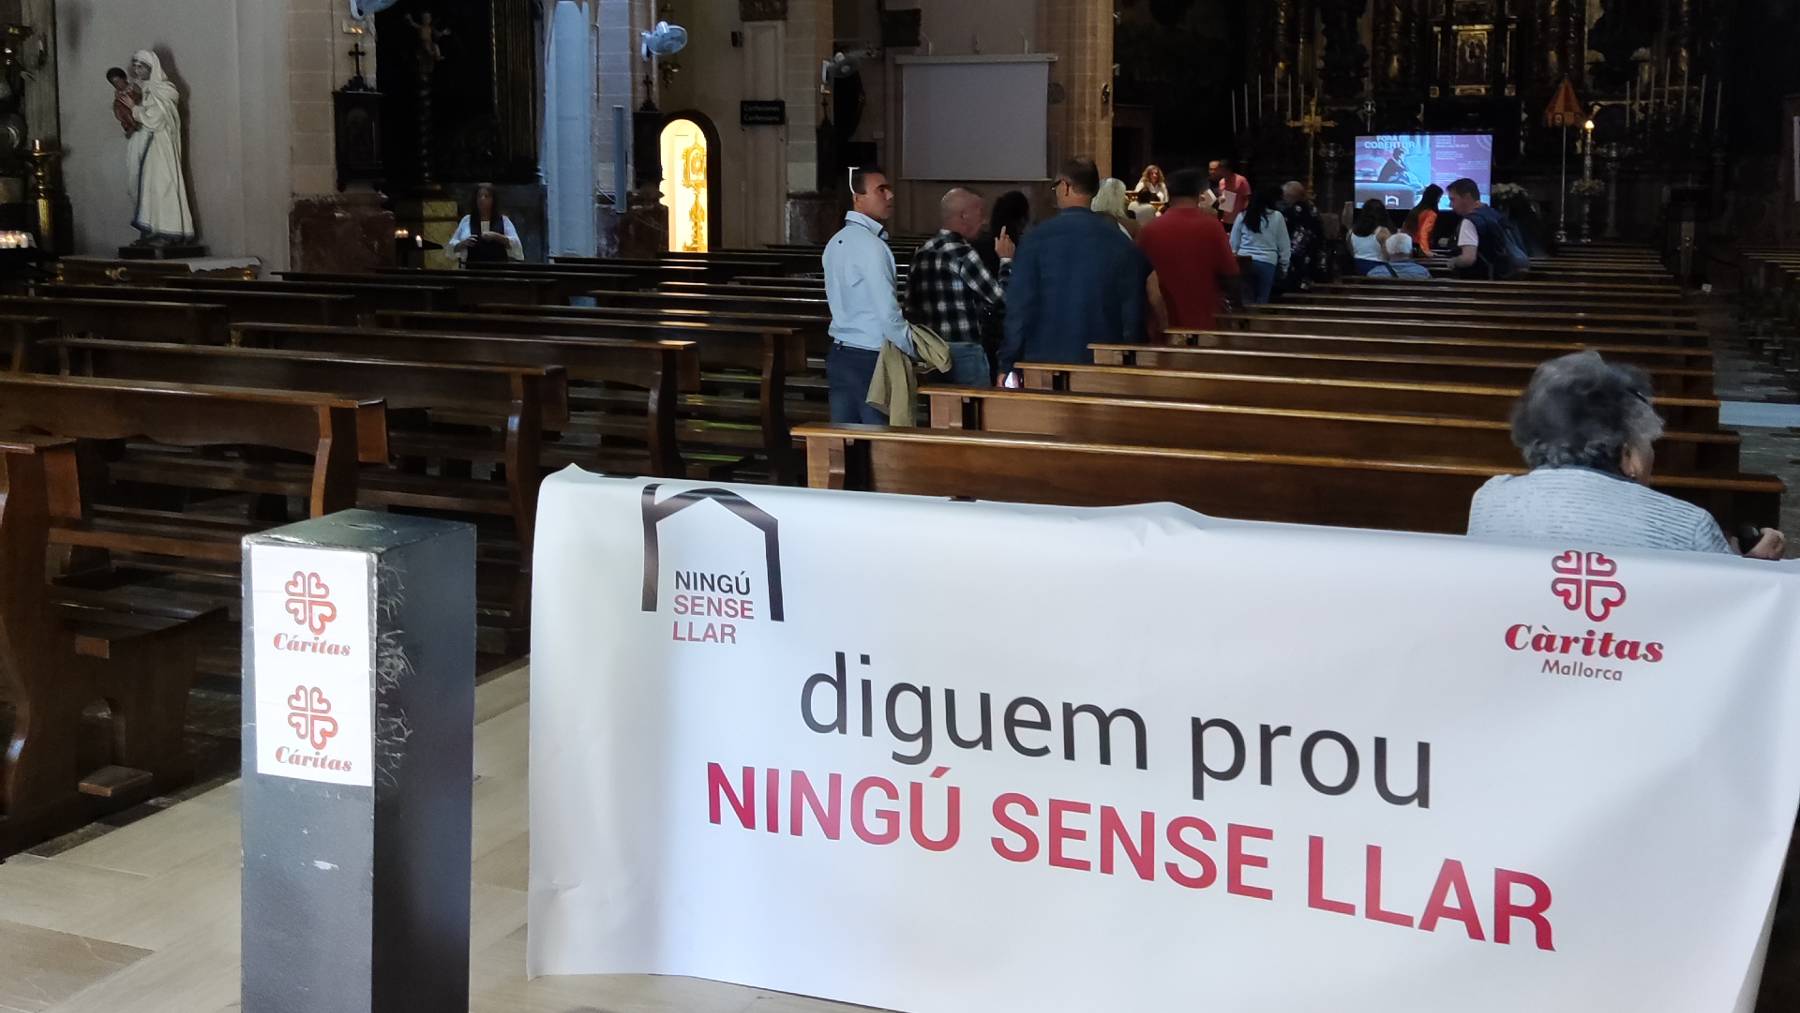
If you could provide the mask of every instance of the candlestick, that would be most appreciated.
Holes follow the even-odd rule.
[[[1691,65],[1689,61],[1682,60],[1682,92],[1680,113],[1683,123],[1686,122]]]
[[[1228,102],[1231,110],[1232,120],[1232,130],[1234,141],[1239,131],[1237,117],[1237,99],[1234,88]]]
[[[1633,125],[1633,82],[1628,79],[1626,93],[1625,108],[1627,119],[1627,124],[1628,129]]]
[[[1723,128],[1722,113],[1722,104],[1723,82],[1722,80],[1715,93],[1715,113],[1714,122],[1715,132],[1722,132]]]
[[[1260,71],[1257,78],[1256,106],[1259,120],[1261,119],[1263,108],[1263,78]]]
[[[1705,116],[1705,107],[1710,75],[1703,72],[1702,83],[1698,96],[1696,112],[1696,131],[1699,132],[1703,129]]]

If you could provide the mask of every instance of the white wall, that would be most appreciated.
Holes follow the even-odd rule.
[[[126,191],[125,141],[112,112],[106,68],[126,65],[136,49],[155,50],[184,94],[185,160],[199,238],[217,255],[256,255],[275,268],[286,265],[290,167],[287,139],[287,10],[275,0],[159,0],[125,3],[114,0],[56,0],[58,76],[65,178],[74,213],[75,246],[77,253],[107,255],[136,238]]]

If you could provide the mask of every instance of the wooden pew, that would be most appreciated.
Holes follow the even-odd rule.
[[[1312,330],[1350,336],[1380,337],[1406,335],[1483,338],[1494,337],[1539,341],[1566,341],[1576,339],[1625,344],[1649,344],[1706,346],[1707,337],[1698,331],[1592,326],[1575,323],[1566,324],[1513,322],[1496,318],[1479,321],[1410,320],[1400,315],[1366,318],[1342,316],[1324,319],[1314,316],[1258,312],[1220,315],[1219,326],[1282,333]]]
[[[57,337],[61,331],[56,318],[45,316],[0,316],[0,334],[6,335],[0,341],[0,348],[4,348],[4,356],[0,358],[0,367],[8,371],[23,371],[30,367],[34,349],[40,342]]]
[[[53,318],[60,334],[103,337],[124,340],[166,341],[223,344],[229,340],[230,315],[227,307],[215,304],[141,298],[134,301],[127,312],[122,312],[117,299],[58,298],[0,295],[0,314]]]
[[[545,432],[560,433],[570,421],[566,375],[560,367],[498,366],[406,361],[316,352],[70,339],[52,343],[65,374],[172,381],[204,378],[208,383],[265,389],[320,391],[354,399],[386,401],[391,425],[387,448],[398,461],[442,461],[439,474],[393,469],[386,460],[360,474],[358,505],[494,517],[508,522],[506,539],[481,530],[482,582],[483,650],[500,653],[524,642],[529,626],[530,570]],[[467,461],[499,465],[500,481],[480,480],[463,473]],[[193,466],[214,467],[214,462],[162,461],[158,465],[175,478]],[[269,479],[295,469],[265,464]]]
[[[116,764],[127,773],[93,789],[98,793],[133,790],[137,771],[147,772],[164,788],[183,774],[182,713],[202,644],[174,631],[187,623],[215,616],[242,598],[235,575],[243,536],[264,526],[249,518],[205,515],[119,503],[114,482],[183,492],[163,470],[141,465],[133,454],[108,462],[98,453],[84,455],[79,476],[66,467],[49,500],[43,536],[35,551],[37,581],[43,581],[46,545],[58,580],[51,594],[55,612],[71,628],[75,657],[108,663]],[[40,432],[85,441],[155,443],[167,448],[251,448],[288,451],[311,458],[303,490],[310,516],[322,516],[355,503],[359,442],[384,450],[385,425],[381,402],[361,403],[329,395],[259,391],[185,384],[0,374],[0,431]],[[219,459],[210,488],[252,493],[266,492],[256,458]],[[194,595],[155,582],[186,569],[218,575],[213,596]],[[239,646],[225,630],[224,662],[234,670]],[[133,640],[148,633],[161,638],[134,648]],[[237,482],[224,483],[227,467],[237,468]],[[373,431],[364,431],[358,417],[370,419]]]
[[[1435,383],[1526,386],[1539,363],[1478,356],[1373,354],[1362,352],[1341,354],[1117,344],[1091,346],[1097,365],[1135,366],[1205,372],[1308,378],[1390,380]],[[1649,368],[1656,390],[1670,394],[1711,396],[1716,388],[1712,370],[1660,365]]]
[[[1489,309],[1500,312],[1524,310],[1535,313],[1655,313],[1690,322],[1695,319],[1695,307],[1675,301],[1645,300],[1630,296],[1599,295],[1583,297],[1558,296],[1550,292],[1528,300],[1506,297],[1492,298],[1475,293],[1446,296],[1436,291],[1434,286],[1420,286],[1408,293],[1372,290],[1367,286],[1341,286],[1329,289],[1321,287],[1305,292],[1285,293],[1269,307],[1284,309],[1321,306],[1349,306],[1383,308],[1400,315],[1413,306],[1430,305],[1461,309]]]
[[[498,484],[381,470],[364,472],[359,483],[359,504],[372,507],[394,506],[510,517],[524,560],[529,561],[541,473],[539,462],[544,432],[560,432],[569,422],[567,374],[559,366],[510,366],[399,360],[360,355],[254,348],[64,339],[49,342],[65,375],[179,382],[202,376],[209,384],[248,388],[326,392],[359,401],[385,400],[389,412],[430,411],[492,427],[502,435],[500,444],[423,431],[390,430],[388,442],[391,455],[494,461],[504,465],[505,482]]]
[[[739,294],[695,294],[671,291],[612,292],[596,290],[589,293],[601,308],[651,307],[665,309],[687,309],[710,312],[792,315],[829,315],[829,304],[823,297],[815,298],[781,297]]]
[[[1673,283],[1637,281],[1556,281],[1545,279],[1504,281],[1443,278],[1428,282],[1431,290],[1449,293],[1478,293],[1488,298],[1515,297],[1528,300],[1548,295],[1569,298],[1589,293],[1613,297],[1624,294],[1662,302],[1682,302],[1685,296]],[[1346,275],[1322,287],[1328,290],[1344,287],[1357,289],[1415,291],[1427,283],[1374,276]]]
[[[382,310],[415,311],[447,310],[456,307],[456,289],[447,285],[417,285],[380,282],[376,276],[361,276],[364,280],[355,282],[286,280],[273,281],[249,280],[225,282],[176,276],[163,280],[162,287],[195,290],[249,291],[311,295],[349,296],[352,300],[356,312],[366,316]]]
[[[1518,468],[1522,459],[1506,421],[1442,416],[1341,412],[1215,404],[1108,395],[927,385],[922,391],[929,401],[932,429],[1045,435],[1100,443],[1257,453],[1294,453],[1349,458],[1374,455],[1393,460],[1475,464],[1502,469]],[[1740,469],[1740,437],[1730,432],[1687,432],[1671,430],[1657,446],[1657,465],[1662,471],[1736,475]]]
[[[1025,389],[1121,395],[1236,405],[1370,413],[1397,413],[1500,420],[1509,420],[1513,404],[1523,391],[1521,387],[1320,379],[1191,372],[1141,367],[1025,363],[1018,366]],[[1671,428],[1710,432],[1718,428],[1718,401],[1712,398],[1659,396],[1654,405]]]
[[[266,292],[237,288],[237,282],[220,282],[210,287],[182,288],[148,288],[132,286],[109,286],[47,285],[38,287],[39,294],[56,299],[128,301],[134,303],[133,314],[142,299],[224,306],[231,321],[259,321],[288,323],[355,324],[355,303],[351,296]]]
[[[497,271],[457,270],[384,267],[377,269],[374,278],[383,283],[449,286],[456,291],[460,305],[467,307],[484,303],[509,303],[525,305],[564,303],[569,298],[565,293],[569,286],[538,271],[507,273]],[[297,280],[330,280],[335,277],[316,273],[283,272],[282,277]]]
[[[554,316],[515,314],[382,314],[377,318],[383,326],[413,330],[435,330],[523,336],[586,337],[644,340],[679,340],[695,342],[702,368],[740,370],[755,376],[755,433],[746,433],[734,423],[712,424],[697,418],[681,429],[690,442],[763,453],[774,469],[779,482],[786,484],[799,479],[799,459],[794,450],[787,410],[789,378],[807,369],[806,339],[791,328],[755,323],[652,320],[627,321],[568,315],[558,310]],[[707,401],[690,398],[685,402],[696,415],[707,410]]]
[[[234,341],[242,346],[356,355],[371,355],[404,360],[562,368],[570,381],[617,384],[645,392],[643,434],[648,461],[631,463],[608,447],[597,448],[578,462],[606,471],[643,473],[680,478],[688,474],[676,441],[676,403],[679,395],[699,388],[699,359],[693,341],[645,341],[593,338],[518,337],[447,332],[245,324],[233,327]],[[557,467],[570,460],[553,446],[546,445],[545,461]]]
[[[760,257],[745,259],[714,257],[695,259],[666,258],[656,259],[555,256],[550,259],[553,265],[590,267],[605,271],[621,271],[647,277],[662,279],[690,276],[703,280],[724,283],[741,274],[767,274],[779,272],[781,265],[779,259]]]
[[[1573,352],[1595,350],[1607,358],[1654,368],[1711,369],[1715,358],[1711,349],[1697,346],[1666,346],[1577,341],[1510,340],[1504,337],[1469,338],[1398,335],[1383,337],[1351,336],[1326,333],[1278,333],[1231,330],[1170,330],[1167,336],[1172,343],[1193,347],[1294,352],[1305,354],[1425,355],[1465,356],[1535,363]],[[1152,346],[1121,346],[1147,348]]]
[[[1499,470],[1491,467],[1293,454],[1257,454],[1128,446],[1045,437],[843,425],[807,425],[795,431],[806,443],[810,487],[1079,506],[1105,506],[1168,501],[1217,517],[1454,534],[1466,530],[1469,504],[1476,490]],[[1670,476],[1658,488],[1709,509],[1729,522],[1774,525],[1783,485],[1774,479]]]
[[[1282,303],[1248,308],[1243,314],[1226,315],[1227,321],[1249,315],[1307,318],[1328,322],[1344,319],[1382,321],[1402,321],[1412,324],[1479,322],[1516,323],[1523,327],[1606,328],[1649,331],[1672,331],[1695,335],[1700,333],[1692,316],[1667,313],[1617,313],[1609,311],[1570,310],[1552,311],[1526,305],[1500,311],[1488,305],[1462,306],[1449,302],[1421,300],[1400,308],[1386,305],[1369,306],[1351,302],[1307,303]]]
[[[493,304],[474,308],[478,313],[550,317],[583,320],[709,322],[742,326],[765,326],[795,330],[804,336],[808,356],[824,356],[829,349],[830,341],[828,330],[831,320],[829,313],[765,313],[716,311],[696,308],[645,306],[552,306],[530,307]]]
[[[52,518],[78,495],[74,443],[64,437],[0,434],[0,701],[11,705],[0,713],[0,858],[142,799],[157,788],[172,789],[188,774],[181,736],[200,632],[223,618],[223,612],[124,614],[54,600],[47,582],[46,562]],[[94,728],[84,717],[84,708],[105,701],[111,727]]]
[[[279,449],[313,457],[304,497],[310,517],[354,507],[359,462],[386,460],[384,405],[323,394],[259,390],[178,383],[10,373],[0,376],[0,431],[35,431],[88,440],[144,439],[170,447],[251,446]],[[162,518],[134,520],[115,511],[88,517],[65,518],[52,528],[51,544],[237,563],[241,553],[237,533],[174,530],[181,526]],[[257,484],[254,462],[232,463],[236,476],[219,475],[212,488],[256,492],[273,491]],[[132,469],[132,481],[157,482],[155,471]]]

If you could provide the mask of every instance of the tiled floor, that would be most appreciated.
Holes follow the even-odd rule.
[[[238,1009],[240,911],[239,790],[235,780],[165,810],[45,857],[29,853],[0,864],[0,1013],[210,1013]],[[471,1010],[509,1013],[818,1013],[855,1007],[712,982],[642,976],[524,979],[527,868],[526,789],[528,669],[521,666],[478,688],[474,833]]]

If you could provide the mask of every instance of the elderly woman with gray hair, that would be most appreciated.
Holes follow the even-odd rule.
[[[1652,407],[1649,376],[1637,367],[1607,363],[1595,352],[1581,352],[1540,364],[1513,413],[1513,439],[1532,470],[1525,475],[1495,477],[1479,490],[1472,501],[1468,533],[1472,537],[1536,541],[1570,541],[1601,547],[1730,552],[1735,549],[1711,514],[1701,508],[1646,488],[1653,464],[1653,444],[1663,433],[1663,423]],[[1780,560],[1785,546],[1784,535],[1775,529],[1761,529],[1747,556]]]

